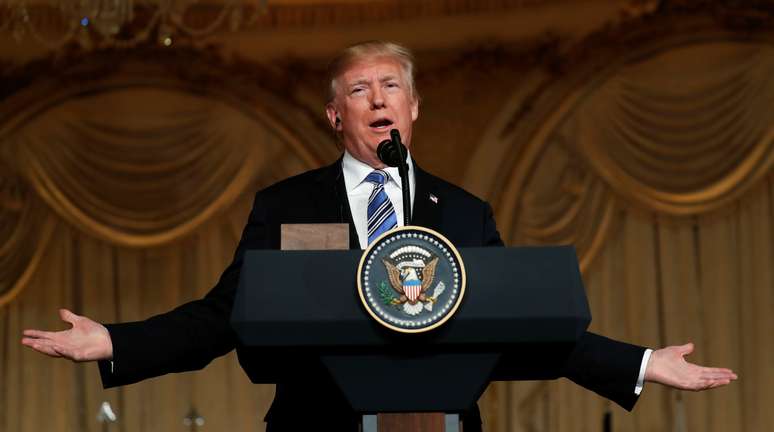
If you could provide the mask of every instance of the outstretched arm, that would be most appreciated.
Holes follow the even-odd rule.
[[[670,346],[654,351],[651,356],[645,374],[645,381],[658,383],[681,390],[701,391],[729,384],[732,381],[737,379],[737,375],[732,370],[725,368],[704,367],[686,361],[684,357],[693,352],[694,348],[693,342],[680,346]]]
[[[66,309],[59,309],[60,318],[71,325],[71,329],[54,332],[31,329],[24,330],[22,344],[44,354],[54,357],[62,357],[77,362],[104,360],[110,360],[113,356],[113,348],[110,334],[104,326],[86,317],[77,315]]]
[[[170,311],[139,321],[103,325],[65,310],[60,311],[61,318],[72,325],[70,329],[57,332],[34,330],[24,330],[22,343],[46,355],[67,358],[74,361],[99,361],[103,386],[107,388],[132,383],[169,373],[202,369],[214,359],[234,349],[237,343],[236,335],[231,326],[230,317],[244,253],[247,249],[264,249],[271,246],[266,231],[266,208],[260,191],[256,196],[254,205],[233,260],[212,290],[203,298],[186,303]]]

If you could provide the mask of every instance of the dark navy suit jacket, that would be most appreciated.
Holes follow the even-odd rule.
[[[350,223],[350,248],[361,247],[351,217],[340,161],[334,164],[289,178],[258,192],[232,263],[228,266],[215,286],[204,298],[184,304],[171,311],[142,321],[107,325],[113,343],[114,367],[112,373],[108,362],[100,362],[100,371],[104,388],[118,386],[169,373],[201,369],[214,359],[240,346],[229,322],[244,253],[247,249],[280,249],[280,225],[288,223]],[[457,247],[503,246],[488,204],[463,190],[424,171],[415,165],[415,193],[412,224],[431,228],[443,234]],[[616,341],[588,332],[580,338],[561,374],[630,410],[638,399],[634,392],[644,348]],[[274,402],[266,417],[268,431],[297,430],[325,422],[326,426],[340,430],[357,430],[357,418],[321,366],[299,382],[278,383]],[[465,431],[480,430],[481,424],[478,407],[474,406],[462,415]],[[431,193],[438,199],[429,200]]]

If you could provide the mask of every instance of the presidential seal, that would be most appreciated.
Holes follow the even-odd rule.
[[[431,330],[446,322],[456,311],[463,297],[466,282],[465,271],[460,255],[453,245],[440,233],[419,226],[406,226],[389,231],[378,238],[365,250],[358,268],[358,293],[365,308],[376,321],[393,330],[406,333],[416,333]]]

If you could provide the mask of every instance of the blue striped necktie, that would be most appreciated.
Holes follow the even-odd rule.
[[[394,208],[384,189],[384,185],[389,176],[383,170],[375,170],[366,177],[366,181],[374,184],[374,188],[368,200],[367,215],[368,221],[367,225],[368,231],[368,244],[370,244],[378,237],[385,232],[397,226],[397,220]]]

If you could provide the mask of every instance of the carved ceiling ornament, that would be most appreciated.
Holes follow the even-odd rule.
[[[774,171],[774,130],[764,101],[774,96],[774,88],[766,77],[774,73],[774,31],[739,29],[738,25],[755,17],[753,29],[771,28],[773,21],[770,6],[765,20],[760,8],[714,8],[701,16],[683,3],[670,8],[662,6],[655,14],[634,19],[596,34],[522,78],[524,84],[491,124],[469,166],[488,164],[499,167],[486,178],[469,170],[465,185],[494,201],[499,228],[506,242],[523,244],[576,243],[582,268],[587,269],[614,226],[616,212],[628,208],[677,216],[688,216],[722,209]],[[653,62],[679,66],[682,57],[695,74],[686,77],[684,67],[671,70],[665,87],[651,77],[664,73]],[[699,53],[711,44],[719,45],[717,63]]]
[[[115,0],[111,1],[97,0],[17,0],[0,4],[0,33],[9,34],[18,43],[28,38],[50,50],[57,50],[71,43],[77,44],[86,49],[112,47],[131,47],[155,39],[159,45],[170,46],[180,37],[189,40],[202,39],[227,29],[233,31],[252,26],[265,11],[265,0],[227,0],[202,4],[196,0],[136,2],[132,0]]]
[[[393,22],[408,19],[445,17],[469,14],[492,13],[532,8],[564,2],[560,0],[490,0],[483,2],[464,0],[380,0],[340,2],[336,4],[320,1],[246,0],[226,0],[203,2],[191,0],[137,2],[133,0],[106,2],[95,0],[81,0],[77,2],[69,0],[17,0],[5,5],[0,4],[0,34],[5,34],[19,41],[29,38],[50,49],[59,49],[70,43],[75,43],[86,49],[103,49],[109,47],[130,48],[149,42],[164,46],[176,45],[180,42],[202,41],[215,34],[251,30],[356,25]]]

